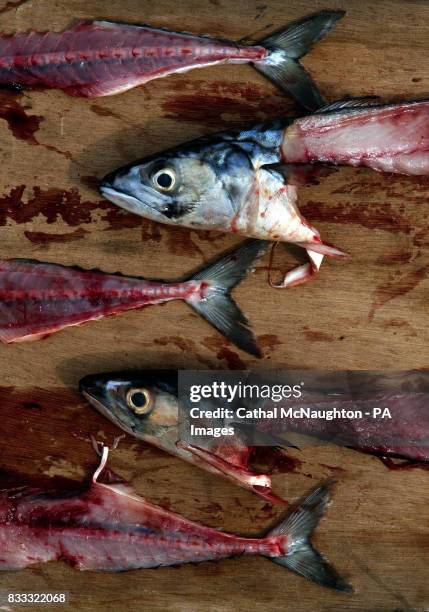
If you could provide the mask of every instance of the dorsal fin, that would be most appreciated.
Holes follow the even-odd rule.
[[[359,109],[373,106],[378,103],[380,97],[376,96],[367,96],[363,97],[358,97],[341,100],[336,101],[320,108],[314,114],[321,114],[328,113],[336,111],[347,110]]]

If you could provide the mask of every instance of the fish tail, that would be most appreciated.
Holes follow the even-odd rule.
[[[250,240],[202,270],[189,280],[206,283],[202,297],[193,296],[186,300],[197,312],[237,346],[241,349],[253,355],[260,357],[261,353],[254,336],[249,326],[249,322],[230,295],[231,290],[249,274],[257,258],[264,254],[269,243],[266,241]]]
[[[318,551],[311,544],[310,537],[324,513],[326,507],[330,500],[329,484],[319,487],[312,492],[296,510],[291,513],[268,534],[268,538],[285,535],[287,554],[283,556],[269,557],[272,561],[289,569],[296,574],[303,576],[323,586],[345,592],[353,592],[353,587],[342,577],[336,571]]]
[[[330,32],[338,20],[344,16],[345,11],[339,10],[324,10],[292,23],[285,28],[263,40],[260,44],[271,52],[267,58],[254,63],[255,67],[291,95],[303,106],[309,110],[313,111],[325,105],[325,101],[311,77],[298,60],[311,50],[313,44],[317,42]]]

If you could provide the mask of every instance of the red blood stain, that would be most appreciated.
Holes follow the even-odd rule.
[[[71,152],[67,150],[65,151],[61,150],[55,146],[50,144],[42,143],[41,143],[37,141],[37,144],[41,145],[41,146],[50,151],[52,151],[60,155],[69,160],[73,159]]]
[[[376,290],[374,291],[372,305],[369,314],[369,319],[371,322],[377,309],[383,306],[388,302],[397,297],[405,295],[416,287],[427,275],[429,271],[429,264],[406,273],[401,276],[395,276],[386,282],[378,286]]]
[[[205,260],[203,252],[193,239],[194,234],[193,231],[187,228],[174,228],[175,231],[169,232],[166,237],[166,245],[170,253],[176,255],[182,255],[192,256],[199,255]]]
[[[0,197],[0,226],[5,226],[9,219],[18,224],[28,223],[38,216],[43,216],[48,224],[53,223],[60,219],[70,226],[75,227],[85,223],[91,223],[93,211],[106,211],[101,219],[109,224],[107,229],[120,229],[124,227],[135,227],[140,225],[140,218],[112,205],[105,200],[91,201],[83,200],[77,189],[64,190],[57,188],[42,189],[38,186],[33,187],[33,194],[26,202],[23,198],[26,189],[24,184],[11,189],[9,193]]]
[[[387,466],[391,470],[398,471],[402,471],[415,469],[420,468],[420,469],[429,470],[429,463],[422,462],[409,460],[404,460],[396,462],[392,459],[388,457],[379,457],[383,464]]]
[[[270,353],[274,351],[277,347],[281,346],[282,342],[279,339],[277,335],[273,334],[264,334],[257,337],[257,342],[261,349],[266,353],[266,352]]]
[[[225,360],[227,365],[228,369],[233,370],[246,370],[246,364],[242,361],[237,353],[224,346],[221,348],[217,354],[217,359]]]
[[[129,213],[118,207],[112,206],[109,205],[108,209],[106,213],[102,218],[102,220],[107,222],[108,226],[105,230],[109,230],[116,229],[114,230],[134,228],[141,226],[142,220],[139,216]]]
[[[199,353],[197,347],[196,343],[192,340],[188,339],[178,336],[163,336],[165,337],[155,338],[152,342],[148,343],[148,346],[152,346],[154,344],[160,346],[167,346],[171,344],[179,349],[185,353],[192,354],[195,359],[199,362],[205,366],[209,368],[213,366],[209,359]]]
[[[195,343],[191,340],[187,340],[179,336],[165,336],[167,337],[155,338],[153,342],[155,345],[164,346],[171,344],[175,345],[178,348],[183,351],[192,351],[195,347]]]
[[[120,120],[123,121],[123,117],[119,114],[106,107],[105,107],[95,103],[90,106],[90,110],[92,111],[96,114],[103,117],[112,117]]]
[[[220,518],[223,514],[223,509],[221,505],[215,502],[212,502],[202,507],[201,506],[200,510],[214,517]]]
[[[227,367],[232,370],[246,370],[247,368],[246,364],[237,353],[229,349],[224,338],[213,336],[204,337],[202,344],[208,349],[216,354],[217,359],[226,361]]]
[[[253,84],[235,83],[220,81],[211,83],[204,81],[182,81],[171,86],[180,93],[175,97],[169,97],[162,105],[162,109],[166,118],[216,127],[242,125],[247,122],[264,120],[284,116],[291,102],[278,93],[268,95],[262,87]]]
[[[9,129],[16,138],[23,140],[31,144],[35,145],[39,144],[34,135],[40,127],[40,123],[44,118],[40,116],[27,114],[28,109],[20,103],[23,94],[0,89],[0,117],[6,121]]]
[[[141,229],[141,240],[144,242],[148,241],[152,241],[158,243],[162,240],[162,236],[160,224],[155,223],[147,220],[143,222]]]
[[[261,446],[257,447],[253,447],[251,456],[249,462],[254,470],[260,471],[262,473],[269,473],[276,472],[280,473],[295,472],[302,466],[302,461],[289,455],[284,451],[275,447]]]
[[[273,505],[269,503],[267,503],[263,505],[258,513],[255,518],[258,520],[261,520],[266,521],[275,517],[277,517],[278,513],[278,506]]]
[[[410,327],[410,323],[408,321],[399,319],[392,319],[381,323],[384,328],[394,327],[392,328],[399,328]]]
[[[10,0],[1,8],[0,9],[0,14],[5,13],[11,10],[15,9],[29,1],[30,0]]]
[[[328,341],[330,342],[335,340],[334,336],[333,336],[322,331],[306,329],[304,329],[304,333],[307,338],[312,341],[319,342],[324,342]]]
[[[25,231],[24,234],[28,240],[36,244],[47,244],[53,242],[57,243],[66,242],[70,242],[84,238],[85,235],[89,233],[82,228],[78,228],[78,229],[72,232],[68,233],[58,234],[54,233],[52,234],[43,232],[39,232]]]
[[[359,225],[366,228],[373,229],[382,229],[389,232],[396,233],[401,232],[407,235],[412,232],[412,226],[408,220],[402,215],[397,213],[395,206],[390,203],[377,204],[363,207],[341,202],[334,204],[327,204],[323,202],[310,201],[300,206],[301,213],[312,222],[322,222]]]
[[[411,250],[402,251],[398,250],[391,253],[381,255],[376,261],[377,264],[386,265],[396,264],[394,263],[403,264],[408,263],[411,261],[413,254]]]

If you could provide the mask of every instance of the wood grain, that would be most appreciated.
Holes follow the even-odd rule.
[[[289,112],[295,105],[249,66],[217,66],[159,80],[116,97],[96,100],[74,99],[55,91],[0,95],[0,257],[18,256],[155,277],[177,278],[236,242],[233,237],[162,227],[127,214],[102,200],[93,187],[103,174],[124,163],[200,135]],[[314,539],[317,545],[356,586],[356,594],[347,596],[323,590],[262,559],[236,559],[218,563],[109,575],[79,573],[60,563],[0,575],[0,591],[67,591],[70,610],[179,610],[183,612],[245,610],[348,611],[428,610],[429,513],[428,506],[429,471],[390,472],[376,458],[345,449],[315,446],[291,453],[303,462],[297,472],[275,477],[276,490],[294,502],[326,476],[337,478],[334,500]],[[266,259],[235,294],[248,315],[266,355],[262,367],[345,369],[400,369],[428,367],[429,181],[425,178],[383,176],[369,170],[345,169],[300,192],[301,210],[322,232],[323,237],[351,254],[349,262],[328,261],[313,284],[288,291],[271,291],[266,282]],[[21,481],[31,477],[82,480],[89,475],[95,461],[88,434],[110,441],[118,431],[78,398],[77,379],[90,372],[134,367],[221,368],[262,365],[233,348],[184,304],[172,303],[64,331],[40,343],[0,347],[2,398],[1,476],[4,482]],[[423,0],[335,1],[329,7],[347,9],[347,17],[304,61],[330,100],[350,95],[377,94],[397,98],[429,94],[429,4]],[[261,38],[289,21],[327,6],[319,1],[201,0],[110,0],[33,0],[9,2],[0,2],[0,28],[7,34],[32,28],[60,30],[76,20],[99,18],[138,22],[232,38]],[[127,438],[111,456],[111,466],[151,500],[211,526],[248,534],[261,534],[280,512],[245,491]],[[293,252],[278,250],[280,268],[294,264]]]

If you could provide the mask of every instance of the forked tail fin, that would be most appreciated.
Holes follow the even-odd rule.
[[[337,572],[327,561],[311,544],[309,538],[320,520],[330,499],[329,486],[325,485],[318,488],[310,494],[298,508],[290,514],[267,535],[270,537],[282,535],[287,536],[287,555],[278,557],[269,557],[272,561],[289,569],[295,573],[305,577],[323,586],[345,592],[353,592],[353,587],[343,578]]]
[[[260,357],[261,353],[254,336],[249,326],[249,322],[230,295],[231,290],[246,277],[253,267],[256,260],[266,252],[269,241],[250,240],[196,274],[190,280],[203,282],[208,285],[204,288],[204,296],[200,299],[193,296],[187,301],[197,312],[237,346],[248,353]]]
[[[311,77],[299,62],[299,59],[309,52],[313,44],[317,42],[327,34],[344,15],[346,11],[338,10],[324,10],[292,23],[282,30],[258,43],[272,52],[267,58],[255,63],[255,67],[291,95],[303,106],[309,110],[313,111],[327,104]]]

